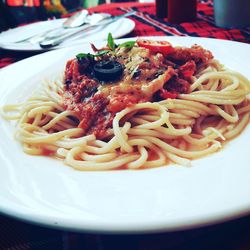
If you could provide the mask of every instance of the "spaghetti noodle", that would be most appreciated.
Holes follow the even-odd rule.
[[[15,137],[23,146],[24,152],[33,155],[48,155],[63,159],[66,164],[76,169],[81,170],[138,169],[163,166],[170,162],[185,165],[190,165],[190,161],[218,151],[224,143],[240,134],[249,122],[250,110],[250,102],[247,96],[250,92],[250,84],[248,79],[238,73],[223,67],[219,62],[215,60],[210,52],[196,45],[191,48],[173,47],[166,43],[153,45],[148,41],[138,41],[132,46],[117,46],[112,51],[110,47],[99,49],[96,57],[84,54],[82,59],[91,58],[91,63],[95,64],[101,60],[115,59],[123,65],[123,72],[115,81],[103,82],[84,65],[83,70],[76,67],[77,62],[79,67],[79,58],[68,62],[64,76],[54,81],[46,82],[42,89],[33,94],[27,101],[17,104],[3,106],[2,111],[3,117],[8,120],[17,120]],[[87,96],[78,95],[79,78],[82,84],[89,84]],[[73,82],[74,72],[78,73],[82,70],[81,75],[77,75],[78,83]],[[100,86],[95,86],[96,82],[101,82]],[[69,84],[76,87],[70,89]],[[166,53],[166,44],[169,46]]]

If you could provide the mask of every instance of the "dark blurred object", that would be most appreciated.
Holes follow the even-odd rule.
[[[7,29],[8,25],[6,21],[6,19],[4,9],[3,3],[0,1],[0,32],[3,30]]]
[[[241,28],[249,26],[250,28],[250,0],[236,0],[238,1],[232,0],[214,0],[214,8],[215,22],[217,26],[225,28]]]
[[[64,250],[110,250],[114,249],[123,250],[250,250],[250,216],[212,226],[209,226],[195,229],[172,232],[149,234],[115,234],[87,233],[89,232],[77,233],[69,232],[30,224],[11,218],[0,216],[0,250]]]
[[[168,21],[171,23],[177,24],[185,22],[192,22],[196,20],[197,8],[197,0],[168,0]],[[248,1],[250,0],[245,0]],[[226,1],[228,0],[224,0]]]
[[[85,0],[73,0],[75,1],[69,0],[31,0],[27,1],[23,0],[0,0],[0,26],[1,30],[15,27],[19,25],[35,22],[35,21],[46,20],[49,18],[58,18],[65,14],[71,12],[76,11],[82,8]],[[98,0],[96,0],[98,4]]]
[[[156,0],[156,16],[159,18],[166,18],[168,15],[168,0]]]
[[[84,6],[84,0],[61,0],[62,5],[66,8],[67,11],[71,12],[77,10],[82,7]]]
[[[4,29],[11,28],[15,27],[21,24],[25,24],[47,19],[47,14],[46,10],[42,4],[40,3],[43,1],[37,0],[23,1],[9,0],[3,1],[5,0],[0,0],[1,12],[1,18],[3,18],[5,24]],[[2,14],[3,11],[3,16]]]

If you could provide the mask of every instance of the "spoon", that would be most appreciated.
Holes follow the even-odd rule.
[[[103,28],[102,27],[117,21],[118,20],[125,17],[133,15],[136,11],[132,11],[118,16],[113,16],[113,17],[108,14],[100,14],[102,13],[93,14],[87,17],[86,23],[87,23],[82,29],[61,35],[62,36],[57,36],[45,39],[40,42],[39,43],[40,47],[43,48],[47,49],[58,45],[64,41],[65,40],[81,32],[85,31],[93,31],[93,29],[98,28],[96,27]]]
[[[15,43],[19,43],[28,42],[32,44],[35,44],[40,42],[46,38],[46,36],[49,36],[49,34],[56,32],[62,31],[63,29],[67,29],[79,27],[84,24],[85,24],[86,21],[88,16],[88,11],[85,9],[78,12],[77,12],[70,17],[65,20],[60,27],[54,28],[35,35],[33,35],[27,38],[21,40],[15,41]]]
[[[88,15],[88,11],[85,9],[83,10],[82,10],[74,14],[63,22],[62,26],[64,27],[62,28],[73,28],[78,27],[84,24],[86,19],[87,19]]]
[[[42,39],[37,42],[37,43],[42,44],[44,44],[53,39],[53,40],[56,39],[70,37],[75,34],[79,33],[83,29],[84,30],[88,31],[90,27],[98,25],[100,23],[105,20],[110,18],[111,16],[110,14],[104,13],[94,13],[94,14],[86,16],[85,21],[84,19],[84,24],[82,29],[77,29],[71,29],[69,32],[69,28],[65,29],[56,30],[56,31],[49,32],[46,34],[44,34]],[[77,27],[79,26],[75,26],[75,28]]]

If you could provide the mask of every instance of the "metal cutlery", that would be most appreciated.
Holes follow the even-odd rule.
[[[35,44],[40,42],[45,39],[45,38],[51,34],[54,34],[65,29],[69,29],[79,27],[88,22],[88,12],[85,8],[84,10],[77,12],[65,20],[60,27],[58,27],[33,35],[21,40],[15,41],[15,43],[19,43],[28,42],[32,44]]]
[[[58,45],[67,39],[71,37],[84,31],[87,32],[91,31],[96,28],[105,26],[114,22],[122,18],[130,16],[136,13],[134,12],[136,11],[132,11],[122,15],[116,16],[111,16],[101,19],[102,18],[98,19],[92,17],[92,21],[91,21],[87,24],[84,25],[81,29],[75,30],[71,32],[60,35],[59,36],[57,35],[54,37],[48,37],[39,42],[40,47],[46,49],[51,48]],[[88,16],[90,17],[94,15],[96,15],[95,14]]]

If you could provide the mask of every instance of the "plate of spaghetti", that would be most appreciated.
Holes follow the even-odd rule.
[[[4,213],[26,220],[47,225],[75,230],[119,232],[169,231],[209,224],[244,215],[250,212],[250,170],[249,166],[250,130],[249,122],[250,118],[250,69],[246,55],[250,54],[250,45],[234,42],[202,38],[158,37],[148,37],[114,40],[109,32],[107,42],[100,42],[49,52],[21,61],[2,70],[0,95],[1,117],[0,124],[2,135],[0,146],[1,176],[0,187],[0,210]]]

